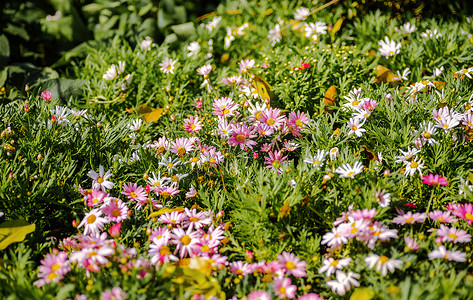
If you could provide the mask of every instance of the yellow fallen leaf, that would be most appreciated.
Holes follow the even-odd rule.
[[[325,109],[326,112],[330,112],[333,111],[329,108],[327,107],[334,106],[335,104],[335,98],[337,94],[337,91],[335,86],[332,86],[328,88],[324,96],[324,102],[326,106]]]
[[[398,75],[397,75],[394,73],[389,69],[383,66],[379,65],[376,68],[377,75],[376,76],[375,80],[377,83],[381,83],[382,82],[387,83],[399,81],[401,80]]]
[[[7,221],[0,224],[0,250],[4,249],[11,244],[15,242],[19,242],[23,241],[26,237],[26,235],[30,233],[35,231],[35,224],[30,224],[25,220],[13,220],[11,221]]]
[[[164,110],[163,108],[159,108],[157,109],[150,107],[145,104],[141,104],[137,109],[137,112],[141,115],[142,119],[147,123],[152,122],[157,122],[162,115]]]

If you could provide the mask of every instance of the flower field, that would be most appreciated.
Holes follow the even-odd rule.
[[[473,149],[473,14],[473,10],[449,4],[454,14],[440,18],[394,7],[403,1],[390,2],[393,9],[377,10],[352,1],[222,1],[209,8],[199,1],[88,1],[51,1],[51,7],[11,4],[2,7],[4,18],[9,18],[0,36],[0,117],[0,294],[2,299],[458,299],[473,299]],[[41,26],[42,47],[32,47],[36,35],[26,30],[34,17]]]

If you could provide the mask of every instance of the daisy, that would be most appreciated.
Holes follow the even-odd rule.
[[[124,195],[130,200],[138,202],[146,202],[148,199],[147,194],[145,190],[141,185],[139,186],[135,183],[128,183],[123,185],[123,192],[120,193]]]
[[[148,177],[147,182],[148,180],[149,185],[150,185],[154,188],[158,188],[166,184],[170,179],[169,177],[163,176],[161,177],[160,171],[159,173],[158,171],[158,176],[153,172],[152,171],[152,176]]]
[[[253,149],[253,146],[257,144],[258,143],[250,139],[256,137],[253,130],[249,128],[246,124],[242,124],[238,123],[237,125],[233,126],[233,130],[230,137],[228,141],[228,144],[232,146],[236,146],[240,145],[241,150],[247,151],[247,148]]]
[[[406,245],[404,249],[406,253],[407,252],[413,250],[417,250],[419,249],[418,245],[414,239],[406,235],[405,240]]]
[[[51,96],[51,92],[48,90],[44,91],[46,92],[42,92],[40,98],[46,101],[46,102],[50,102],[52,98]]]
[[[392,274],[394,272],[395,268],[401,269],[402,267],[402,262],[401,260],[391,259],[385,256],[381,256],[381,257],[375,254],[369,254],[364,260],[366,264],[367,264],[369,269],[376,267],[376,271],[381,273],[383,277],[387,275],[387,274],[388,269]]]
[[[258,103],[257,102],[254,106],[250,101],[249,103],[249,107],[248,109],[251,115],[250,114],[249,121],[251,122],[256,121],[260,121],[263,113],[268,113],[268,109],[265,103],[262,103],[261,105]]]
[[[250,300],[271,300],[271,296],[267,292],[260,290],[256,290],[258,291],[252,291],[249,295],[248,293],[247,299]]]
[[[249,70],[255,66],[255,60],[253,59],[245,59],[239,62],[238,61],[239,68],[238,72],[241,73],[245,73]]]
[[[305,36],[310,39],[316,41],[318,40],[318,35],[320,34],[325,35],[327,32],[328,27],[327,26],[324,22],[319,22],[307,24],[304,29],[305,31]]]
[[[202,66],[197,69],[197,73],[200,75],[204,76],[204,78],[208,78],[209,73],[212,71],[212,66],[209,64]]]
[[[451,241],[454,243],[466,243],[470,242],[471,238],[471,235],[467,233],[467,232],[463,230],[459,230],[453,227],[448,227],[441,224],[439,229],[435,232],[438,236],[442,238],[442,241]]]
[[[416,24],[412,24],[412,26],[409,22],[404,24],[396,31],[399,31],[404,34],[409,34],[413,32],[417,29],[415,25]]]
[[[153,41],[152,40],[149,36],[146,36],[144,40],[139,44],[142,51],[145,52],[150,50]]]
[[[129,210],[127,205],[121,200],[116,198],[112,198],[109,202],[101,207],[102,212],[107,216],[109,222],[120,222],[128,218],[128,212]]]
[[[127,295],[127,293],[123,291],[120,287],[113,287],[111,291],[107,290],[103,291],[101,296],[100,300],[119,300],[126,299]]]
[[[373,250],[375,246],[377,241],[387,241],[391,239],[395,239],[398,238],[397,231],[396,229],[389,229],[386,225],[382,225],[380,222],[375,222],[369,226],[369,230],[367,234],[361,235],[360,240],[367,242],[369,248]]]
[[[366,129],[362,128],[361,128],[364,124],[364,120],[362,123],[362,119],[356,118],[350,118],[348,122],[347,121],[347,125],[350,130],[348,133],[348,136],[352,135],[354,133],[356,136],[361,137],[363,132],[366,132]]]
[[[235,110],[238,109],[239,105],[233,102],[231,98],[227,97],[221,97],[223,98],[219,98],[215,99],[212,105],[213,107],[213,114],[219,116],[226,117],[235,114]]]
[[[245,81],[243,77],[240,75],[233,75],[235,76],[226,77],[222,79],[222,81],[224,84],[237,86],[241,83]]]
[[[437,29],[432,30],[434,31],[428,30],[424,31],[426,32],[421,33],[421,37],[429,39],[438,38],[442,36],[442,34],[438,33]]]
[[[375,197],[380,207],[385,208],[389,206],[391,200],[391,196],[390,193],[389,193],[384,190],[378,189],[375,194]]]
[[[158,218],[158,221],[165,224],[176,225],[181,223],[182,222],[186,219],[186,215],[178,212],[179,211],[174,211],[170,212],[170,213],[166,211],[165,213]]]
[[[408,147],[407,151],[399,150],[400,151],[402,155],[393,157],[397,160],[394,161],[397,163],[404,163],[412,160],[416,154],[420,153],[421,150],[417,149],[413,147],[408,146]]]
[[[299,7],[294,14],[294,19],[297,20],[303,21],[303,20],[307,19],[307,18],[310,14],[310,12],[308,8],[303,7]]]
[[[151,243],[149,247],[148,254],[151,258],[150,263],[154,265],[157,264],[161,265],[167,263],[171,261],[177,261],[180,259],[173,255],[167,243],[162,242],[155,238],[154,238]]]
[[[142,124],[142,120],[140,119],[134,119],[136,120],[132,120],[131,124],[128,125],[128,128],[132,131],[138,132],[140,129]]]
[[[110,261],[105,257],[113,255],[115,251],[112,247],[106,246],[102,246],[99,248],[84,248],[79,251],[75,251],[71,253],[70,258],[71,261],[76,262],[81,266],[88,267],[90,264],[92,268],[98,267],[97,264],[104,265]]]
[[[459,125],[460,124],[459,119],[449,116],[445,116],[447,117],[442,117],[441,119],[437,119],[437,124],[434,126],[436,127],[444,130],[445,134],[446,133],[451,129]]]
[[[423,127],[424,128],[422,133],[421,136],[422,144],[428,143],[431,145],[438,142],[432,137],[435,136],[437,134],[437,130],[432,122],[428,122],[426,125],[424,121],[421,127]]]
[[[149,237],[149,240],[152,241],[155,239],[160,243],[167,244],[169,243],[171,233],[167,227],[158,227],[152,231]],[[158,244],[158,242],[155,243]]]
[[[327,277],[329,277],[336,272],[337,269],[340,270],[350,264],[352,260],[349,257],[341,259],[336,259],[332,257],[328,257],[330,258],[324,258],[322,267],[319,268],[318,273],[321,274],[325,272]]]
[[[117,76],[117,68],[115,64],[112,64],[110,67],[103,76],[103,79],[107,81],[109,81],[114,80]]]
[[[244,263],[241,261],[236,261],[229,264],[229,270],[233,273],[237,275],[245,276],[253,272],[250,264],[246,263]]]
[[[296,114],[296,112],[291,112],[288,117],[287,124],[292,133],[296,136],[300,136],[299,132],[305,131],[304,130],[304,125],[308,125],[308,120],[307,115],[303,112],[299,112],[299,110]]]
[[[323,236],[321,244],[327,244],[327,246],[331,247],[335,247],[348,243],[348,237],[343,227],[337,226],[339,227],[333,227],[331,232],[328,232]]]
[[[404,174],[406,177],[409,176],[413,176],[417,170],[419,173],[421,177],[422,175],[422,168],[424,168],[424,163],[421,157],[419,160],[416,156],[413,161],[409,162],[410,161],[404,161],[404,165],[405,169]]]
[[[406,224],[422,223],[426,218],[428,216],[424,213],[416,213],[408,212],[405,214],[403,214],[393,218],[392,222],[395,224],[405,225]]]
[[[281,110],[276,108],[269,108],[269,110],[264,112],[261,114],[261,118],[258,120],[260,121],[267,124],[269,126],[274,129],[278,129],[280,127],[285,123],[286,119],[286,117],[282,114],[281,116]]]
[[[339,153],[339,148],[337,147],[333,147],[329,152],[329,156],[331,161],[335,160]]]
[[[436,221],[440,223],[456,223],[458,220],[452,216],[450,211],[445,211],[435,210],[431,212],[429,212],[428,216],[431,220]]]
[[[177,195],[180,191],[177,187],[173,186],[164,186],[159,188],[158,188],[157,192],[161,197],[166,198],[170,196],[172,196]]]
[[[465,262],[466,260],[466,254],[461,252],[462,251],[450,251],[446,250],[445,246],[441,245],[440,245],[438,249],[439,250],[434,250],[429,253],[428,255],[429,259],[444,259],[450,261]]]
[[[191,185],[188,192],[187,192],[185,196],[186,196],[186,199],[191,199],[197,197],[198,194],[196,189],[191,183]]]
[[[379,49],[380,55],[387,57],[393,56],[399,53],[400,53],[401,43],[396,43],[392,40],[391,40],[386,36],[384,40],[385,41],[379,41],[378,43],[380,47]]]
[[[94,209],[85,215],[83,219],[77,228],[85,227],[84,231],[84,235],[93,234],[94,234],[98,233],[103,230],[105,224],[109,222],[106,218],[101,217],[102,213],[103,212],[99,209]]]
[[[183,227],[191,227],[194,229],[199,229],[206,225],[210,225],[212,221],[212,219],[209,215],[209,213],[205,211],[197,212],[196,209],[191,209],[185,208],[184,213],[187,218],[188,219],[183,221]]]
[[[186,49],[190,52],[188,54],[187,52],[187,57],[189,57],[196,56],[200,50],[200,46],[198,42],[191,42],[187,47]]]
[[[109,189],[113,188],[115,184],[107,180],[114,174],[112,174],[109,169],[104,175],[104,169],[102,165],[100,165],[99,168],[99,173],[97,174],[94,170],[90,170],[87,175],[91,178],[93,179],[92,185],[93,189],[97,189],[100,188],[105,192],[107,188],[108,189]]]
[[[285,299],[287,298],[291,299],[295,298],[295,293],[297,289],[297,287],[296,286],[291,284],[292,283],[290,278],[283,278],[281,279],[277,279],[273,282],[274,290],[275,294],[281,299]]]
[[[38,276],[40,279],[34,282],[34,285],[40,287],[47,283],[55,282],[59,282],[64,276],[64,275],[70,271],[68,256],[66,252],[62,251],[56,254],[46,254],[45,258],[41,260],[41,264],[39,268]]]
[[[363,166],[361,162],[358,161],[354,163],[353,167],[351,167],[348,163],[342,166],[343,167],[338,167],[335,171],[338,175],[339,173],[340,178],[349,178],[353,179],[356,175],[361,173],[362,171],[363,173]]]
[[[109,195],[101,190],[92,190],[91,193],[88,194],[84,196],[86,203],[89,207],[93,207],[99,205],[103,203],[105,198]]]
[[[271,43],[272,47],[273,46],[281,40],[281,31],[280,24],[276,24],[275,27],[270,30],[267,37]]]
[[[334,293],[335,291],[338,295],[343,296],[346,292],[349,291],[352,286],[357,287],[361,284],[356,280],[360,278],[360,275],[351,271],[350,270],[347,274],[342,271],[338,270],[336,272],[336,280],[331,280],[327,282],[327,286],[331,288]]]
[[[434,175],[432,174],[428,174],[430,175],[426,175],[422,176],[423,183],[429,185],[448,185],[448,180],[444,177],[437,175],[439,174]]]
[[[177,61],[178,60],[173,60],[169,58],[165,58],[159,65],[161,66],[160,71],[166,74],[167,73],[175,74],[174,73],[174,68]]]
[[[200,121],[198,116],[195,116],[195,118],[192,116],[191,115],[188,119],[184,119],[184,128],[188,133],[193,134],[191,133],[196,133],[200,130],[202,129],[202,125]]]
[[[275,152],[268,151],[269,157],[265,157],[265,164],[267,165],[266,168],[275,169],[280,169],[282,164],[283,163],[287,160],[287,156],[285,156],[283,157],[282,151],[273,151]]]
[[[278,255],[278,259],[279,261],[284,267],[287,274],[291,274],[296,277],[304,277],[307,275],[306,270],[307,263],[305,261],[301,261],[300,258],[291,253],[285,252],[281,253],[283,254]]]
[[[67,119],[67,117],[70,113],[68,108],[59,106],[57,106],[56,105],[55,110],[51,110],[53,116],[54,116],[57,123],[58,124],[62,124],[62,123],[66,124],[70,124],[70,120]]]
[[[284,146],[283,150],[291,152],[294,151],[299,148],[299,144],[293,142],[287,141],[285,141],[284,144]]]

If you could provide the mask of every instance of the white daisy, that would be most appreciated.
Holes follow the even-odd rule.
[[[366,264],[367,264],[369,269],[376,267],[376,271],[381,273],[383,277],[387,275],[387,274],[388,269],[392,274],[394,272],[395,268],[401,269],[402,267],[402,262],[401,260],[391,259],[385,256],[381,256],[381,257],[375,254],[369,254],[364,260]]]
[[[382,55],[386,57],[390,57],[400,53],[401,43],[396,43],[392,40],[391,40],[386,36],[384,41],[379,41],[378,43],[380,47],[379,49],[380,55]]]
[[[352,180],[355,176],[363,171],[363,166],[361,162],[357,161],[358,162],[355,162],[353,167],[351,167],[348,163],[342,166],[343,167],[338,167],[335,171],[338,175],[339,173],[340,178],[352,178]]]

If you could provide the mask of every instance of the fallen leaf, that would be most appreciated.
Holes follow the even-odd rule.
[[[399,81],[401,80],[398,75],[397,75],[394,73],[389,69],[383,66],[379,65],[376,68],[377,75],[376,76],[375,81],[378,83],[385,82],[383,83],[390,82],[394,82]]]
[[[147,123],[152,122],[157,122],[162,115],[162,114],[164,110],[163,108],[159,108],[157,109],[150,107],[145,104],[141,104],[137,109],[137,112],[141,115],[142,119]]]
[[[25,220],[17,219],[19,220],[6,221],[0,224],[0,250],[4,249],[9,245],[15,242],[19,242],[23,241],[26,237],[26,235],[30,233],[35,231],[35,224],[30,224]]]
[[[324,96],[324,102],[326,106],[325,109],[325,111],[330,113],[332,110],[328,107],[332,106],[336,105],[335,104],[336,99],[335,98],[337,94],[337,91],[335,86],[332,86],[328,88]]]

